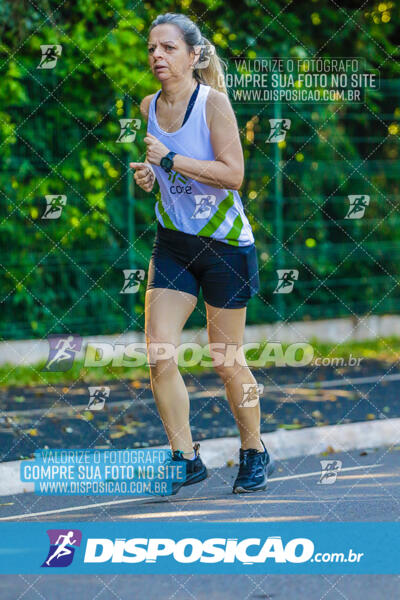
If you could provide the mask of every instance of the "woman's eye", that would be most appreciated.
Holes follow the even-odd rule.
[[[169,50],[173,50],[175,48],[172,46],[167,46],[168,51]]]
[[[148,52],[151,53],[154,51],[154,48],[148,48]]]

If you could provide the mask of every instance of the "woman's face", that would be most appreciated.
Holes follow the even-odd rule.
[[[148,43],[149,64],[152,71],[156,78],[161,82],[171,79],[180,79],[192,71],[191,66],[193,62],[194,52],[188,52],[187,46],[178,27],[171,24],[162,24],[155,27],[150,31]]]

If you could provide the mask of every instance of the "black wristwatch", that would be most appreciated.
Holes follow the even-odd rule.
[[[169,151],[167,155],[162,158],[160,162],[160,166],[168,173],[170,173],[172,169],[173,165],[173,159],[176,154],[175,152]]]

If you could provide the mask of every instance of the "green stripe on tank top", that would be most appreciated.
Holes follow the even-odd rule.
[[[239,237],[244,224],[240,215],[241,214],[238,214],[234,221],[232,228],[229,231],[224,238],[229,244],[237,246],[239,245],[238,237],[239,239]]]
[[[197,234],[203,236],[211,236],[220,226],[224,220],[227,212],[230,207],[234,205],[234,200],[232,192],[229,192],[222,202],[220,203],[216,212],[208,222]]]
[[[160,199],[157,203],[158,208],[163,220],[164,224],[165,227],[170,229],[177,230],[177,229],[170,218],[165,209],[163,205],[161,200]]]

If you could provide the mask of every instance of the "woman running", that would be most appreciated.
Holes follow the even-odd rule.
[[[156,203],[157,231],[150,262],[145,302],[145,335],[149,353],[151,389],[171,447],[173,460],[185,460],[186,474],[184,481],[172,485],[174,494],[183,486],[197,483],[207,477],[207,470],[199,455],[199,444],[193,444],[189,420],[190,409],[188,392],[174,357],[157,360],[151,344],[169,343],[179,347],[182,328],[196,306],[200,285],[206,306],[207,326],[211,359],[221,355],[221,346],[236,345],[237,353],[235,360],[214,363],[214,367],[224,383],[227,398],[240,434],[239,471],[233,486],[234,493],[264,490],[274,465],[260,437],[260,409],[256,381],[247,365],[242,348],[247,303],[259,290],[258,262],[252,229],[244,211],[239,193],[244,173],[244,161],[237,123],[225,88],[222,62],[212,51],[213,47],[189,18],[181,14],[167,13],[156,18],[151,24],[148,42],[149,61],[152,72],[162,85],[157,93],[145,97],[141,103],[141,113],[148,123],[145,141],[147,148],[146,163],[130,163],[135,170],[134,179],[141,188],[150,193],[157,178],[162,198]],[[246,405],[243,393],[252,389],[252,401]],[[213,344],[218,344],[218,354],[212,351]]]

